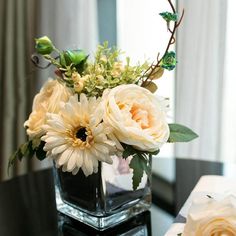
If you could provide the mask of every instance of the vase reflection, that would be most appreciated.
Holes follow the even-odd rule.
[[[59,226],[58,228],[59,232],[58,236],[89,236],[93,235],[100,236],[112,236],[116,235],[125,236],[150,236],[152,235],[151,230],[151,215],[150,211],[146,211],[115,227],[101,232],[94,229],[78,221],[68,217],[62,214],[59,214]]]

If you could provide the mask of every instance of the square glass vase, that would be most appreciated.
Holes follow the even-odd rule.
[[[113,156],[113,165],[99,162],[98,172],[86,177],[81,169],[75,176],[67,172],[63,172],[60,167],[58,170],[54,165],[55,188],[57,209],[57,210],[62,213],[75,219],[96,229],[101,231],[117,225],[129,219],[134,216],[143,212],[149,209],[151,205],[151,179],[144,173],[140,184],[137,190],[133,190],[132,185],[133,170],[129,168],[129,163],[130,159],[125,159]],[[151,159],[149,159],[149,163],[151,166]]]

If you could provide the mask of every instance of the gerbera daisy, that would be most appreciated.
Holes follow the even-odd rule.
[[[96,99],[95,97],[88,98],[82,93],[78,102],[78,95],[71,96],[67,103],[61,103],[61,110],[60,114],[55,114],[49,113],[48,115],[47,124],[43,126],[47,133],[42,138],[45,143],[44,150],[47,151],[47,155],[52,157],[55,160],[58,167],[62,166],[62,170],[65,171],[72,172],[72,174],[76,174],[79,170],[81,168],[86,176],[87,176],[98,171],[98,161],[103,161],[110,164],[113,162],[110,155],[116,152],[115,143],[107,137],[110,131],[108,127],[105,127],[102,121],[103,115],[103,110],[101,105],[100,107],[100,99]]]

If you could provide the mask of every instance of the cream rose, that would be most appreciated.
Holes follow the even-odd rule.
[[[166,119],[166,100],[155,96],[150,92],[148,90],[136,85],[130,84],[132,85],[121,85],[114,88],[109,91],[105,91],[103,95],[104,109],[105,109],[104,122],[113,128],[115,136],[120,142],[131,145],[136,149],[148,151],[154,151],[160,148],[168,140],[169,134],[169,128]]]
[[[72,94],[72,91],[64,85],[59,82],[57,81],[59,80],[55,80],[49,79],[44,85],[40,91],[35,97],[33,103],[32,112],[29,117],[29,118],[24,124],[25,127],[27,127],[27,134],[28,134],[30,138],[39,137],[43,135],[44,133],[42,126],[46,123],[46,114],[47,112],[54,113],[58,113],[60,109],[60,102],[67,102],[69,98]]]
[[[182,236],[209,236],[213,235],[230,236],[236,236],[236,198],[232,196],[219,200],[212,199],[206,196],[204,199],[196,199],[193,203],[189,211],[187,218],[187,222],[184,229]]]

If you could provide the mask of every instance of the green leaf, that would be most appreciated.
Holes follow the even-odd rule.
[[[45,142],[41,141],[41,139],[40,138],[37,138],[30,140],[21,145],[20,146],[11,156],[9,159],[8,164],[8,174],[10,167],[18,160],[20,161],[24,158],[22,157],[28,158],[32,158],[36,153],[36,157],[40,160],[42,160],[46,158],[46,153],[43,149]]]
[[[164,20],[168,22],[173,21],[175,22],[176,20],[177,22],[178,16],[176,13],[167,12],[163,12],[158,14],[161,15]]]
[[[64,67],[66,67],[67,66],[64,54],[62,51],[60,54],[60,58],[59,56],[60,60],[60,64]]]
[[[31,154],[32,151],[29,151],[30,147],[31,143],[32,145],[31,141],[29,141],[21,145],[20,146],[10,157],[8,163],[8,171],[7,171],[9,175],[9,173],[10,167],[14,165],[14,164],[17,160],[21,161],[24,156],[28,156],[27,157]]]
[[[124,149],[123,154],[122,153],[123,158],[126,158],[124,159],[128,158],[128,157],[133,155],[136,154],[137,151],[131,146],[130,145],[122,144],[122,145]]]
[[[151,152],[146,152],[147,154],[152,155],[158,155],[160,151],[159,148],[158,150]]]
[[[40,144],[36,149],[36,155],[37,159],[39,159],[41,161],[45,159],[46,158],[46,154],[47,152],[43,150],[45,143],[44,141],[41,141]]]
[[[133,169],[133,179],[132,177],[133,183],[133,190],[136,190],[140,184],[144,171],[147,175],[149,179],[151,175],[151,164],[150,166],[152,155],[157,155],[159,152],[159,150],[154,151],[152,152],[142,151],[138,150],[131,146],[126,144],[122,143],[122,145],[124,149],[123,154],[123,158],[127,159],[130,155],[131,156],[133,157],[130,162],[129,166]]]
[[[20,150],[21,149],[19,149],[15,151],[10,157],[8,161],[8,165],[7,172],[9,176],[10,167],[13,165],[14,165],[14,164],[17,159],[21,160],[23,156]]]
[[[141,157],[138,155],[134,155],[130,163],[130,168],[134,169],[133,170],[133,179],[132,177],[133,183],[133,190],[136,190],[138,187],[141,181],[144,171],[146,164],[143,158],[139,158]]]
[[[198,137],[198,135],[190,129],[187,127],[179,124],[175,124],[175,123],[173,124],[169,124],[170,131],[170,135],[168,141],[169,142],[171,143],[176,142],[188,142]]]
[[[32,149],[35,149],[39,147],[41,143],[41,139],[39,138],[34,138],[32,141]]]
[[[20,151],[24,156],[26,154],[28,150],[29,142],[27,142],[23,144],[20,146]]]
[[[24,157],[28,158],[32,158],[34,156],[35,152],[35,151],[32,146],[32,140],[31,140],[26,143],[22,145],[21,150],[22,153]]]

